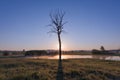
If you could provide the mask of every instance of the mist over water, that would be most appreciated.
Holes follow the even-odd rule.
[[[107,60],[120,61],[120,56],[115,56],[101,55],[62,55],[62,59],[82,59],[83,58],[94,59]],[[27,58],[40,59],[59,59],[59,55],[54,55],[56,56],[38,56],[26,57]]]

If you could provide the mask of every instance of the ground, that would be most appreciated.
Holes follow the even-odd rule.
[[[54,60],[40,59],[34,59],[16,58],[0,58],[0,80],[57,80],[58,70],[59,67],[57,66],[61,66],[58,64],[58,60]],[[61,67],[62,65],[63,76],[64,80],[120,80],[120,61],[107,61],[103,60],[89,59],[70,59],[68,60],[62,60]]]

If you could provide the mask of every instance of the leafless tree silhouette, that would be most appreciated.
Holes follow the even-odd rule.
[[[61,47],[62,46],[61,43],[62,45],[61,38],[61,33],[63,32],[64,24],[67,23],[63,21],[65,20],[63,19],[65,14],[66,13],[60,10],[55,11],[54,13],[50,13],[51,24],[48,26],[51,26],[52,27],[50,31],[50,32],[55,33],[56,33],[58,37],[59,47],[59,58],[61,61],[61,52],[62,54]]]

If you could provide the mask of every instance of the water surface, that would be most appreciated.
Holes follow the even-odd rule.
[[[108,60],[120,61],[120,56],[115,56],[101,55],[62,55],[62,59],[79,59],[84,58],[95,59]],[[40,59],[59,59],[59,55],[54,55],[56,56],[39,56],[27,57],[27,58]]]

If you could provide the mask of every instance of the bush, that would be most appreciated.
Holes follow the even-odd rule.
[[[44,50],[34,50],[30,51],[27,51],[25,52],[25,56],[36,56],[47,55],[47,52]]]
[[[101,54],[101,51],[94,49],[92,50],[92,54]]]
[[[94,49],[92,51],[92,54],[103,54],[107,55],[110,54],[108,55],[112,54],[114,54],[107,51],[102,51]]]
[[[4,51],[3,56],[8,56],[9,54],[9,52],[5,52]]]

